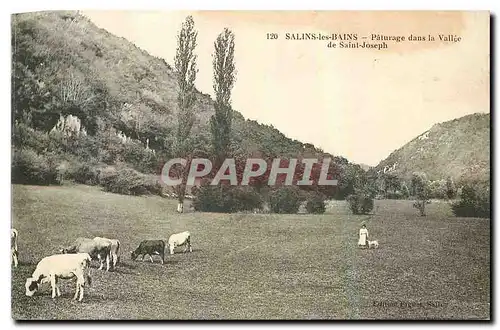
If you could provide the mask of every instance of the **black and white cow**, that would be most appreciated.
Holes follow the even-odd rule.
[[[165,244],[164,240],[143,240],[139,245],[134,251],[131,251],[131,259],[134,260],[140,255],[142,255],[142,261],[147,254],[153,264],[153,260],[152,255],[159,255],[161,258],[161,263],[164,264]]]

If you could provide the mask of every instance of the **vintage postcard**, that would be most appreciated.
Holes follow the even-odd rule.
[[[490,93],[490,12],[484,11],[104,11],[29,11],[11,14],[12,188],[11,262],[11,315],[14,320],[491,320]]]

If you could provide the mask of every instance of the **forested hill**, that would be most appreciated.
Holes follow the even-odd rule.
[[[408,179],[413,172],[425,172],[429,178],[435,180],[444,179],[449,176],[456,181],[467,181],[474,180],[489,181],[490,177],[490,113],[476,113],[449,121],[433,125],[430,129],[424,132],[391,154],[384,160],[377,165],[376,170],[381,172],[385,170],[395,174],[402,178]]]
[[[94,133],[99,119],[110,123],[127,136],[145,142],[149,137],[151,149],[160,149],[171,144],[176,120],[176,101],[178,89],[172,67],[162,59],[154,57],[125,39],[117,37],[96,26],[88,19],[74,12],[41,12],[12,15],[12,32],[14,88],[13,103],[15,114],[19,118],[33,109],[32,123],[36,128],[48,130],[54,126],[61,113],[77,115],[90,133]],[[246,151],[258,150],[268,154],[296,154],[304,149],[304,144],[286,137],[273,127],[244,119],[236,110],[234,116],[234,142]],[[208,139],[208,120],[214,112],[213,103],[209,95],[199,92],[195,106],[196,120],[194,133]],[[66,97],[61,94],[71,90],[77,95]]]
[[[152,56],[125,39],[115,36],[93,24],[89,19],[76,12],[48,12],[25,13],[12,15],[12,99],[14,126],[13,146],[32,149],[39,155],[49,152],[72,154],[67,160],[75,163],[90,161],[94,164],[126,164],[143,173],[157,173],[161,157],[172,157],[171,150],[175,135],[178,87],[172,67],[163,59]],[[309,157],[331,156],[312,145],[288,138],[271,125],[264,125],[252,120],[247,120],[238,112],[234,111],[232,129],[232,141],[234,154],[245,156],[252,155],[295,157],[302,155]],[[78,117],[90,138],[76,146],[67,145],[63,148],[56,145],[42,134],[48,134],[60,118],[69,115]],[[208,152],[211,138],[208,122],[214,112],[213,101],[209,95],[198,92],[195,107],[196,120],[191,136],[195,138],[196,150]],[[334,162],[340,164],[341,170],[355,166],[354,174],[360,167],[350,163],[344,157],[334,156]],[[115,141],[117,136],[131,143],[125,148]],[[154,156],[144,154],[142,149],[154,150]]]

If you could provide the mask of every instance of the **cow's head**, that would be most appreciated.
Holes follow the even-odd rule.
[[[137,251],[130,251],[132,261],[133,259],[134,261],[137,257],[139,255],[135,252]]]
[[[59,247],[58,252],[62,254],[67,254],[68,252],[68,248],[64,247]]]
[[[26,280],[25,287],[26,291],[25,294],[30,297],[34,295],[38,290],[40,283],[44,276],[43,275],[39,275],[41,276],[37,279],[31,277]]]

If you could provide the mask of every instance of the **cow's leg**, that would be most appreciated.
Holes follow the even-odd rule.
[[[149,253],[149,257],[152,263],[153,263],[153,259],[151,255]]]
[[[98,270],[102,270],[102,269],[104,265],[104,261],[103,263],[102,257],[99,253],[98,255],[98,259],[100,263],[100,268],[99,266]]]
[[[110,267],[110,256],[109,252],[106,256],[106,271],[109,271]]]
[[[172,245],[169,245],[170,250],[170,254],[173,255],[174,253],[175,244],[170,244]]]
[[[192,249],[190,237],[188,241],[189,248],[189,252],[192,252]]]
[[[77,300],[80,289],[80,285],[77,277],[76,286],[76,290],[74,295],[73,300]]]
[[[83,273],[78,277],[77,278],[77,287],[78,285],[80,295],[78,301],[82,301],[84,293],[84,286],[85,280],[83,274]]]
[[[162,251],[161,254],[160,253],[162,259],[161,262],[162,266],[164,263],[164,251]]]
[[[56,282],[56,294],[58,297],[62,295],[61,294],[59,286],[57,286],[57,280]]]
[[[113,256],[113,269],[115,268],[117,263],[117,259],[118,257],[116,253],[114,253]]]
[[[50,280],[52,291],[52,298],[54,299],[56,296],[56,284],[57,286],[56,276],[54,274],[50,274],[52,275],[48,275],[50,276]]]
[[[14,263],[14,267],[17,267],[18,265],[18,258],[17,253],[18,255],[17,251],[14,251],[12,254],[12,258]]]
[[[81,302],[83,298],[84,294],[84,289],[83,285],[80,285],[80,296],[78,301]]]
[[[83,298],[83,289],[85,281],[84,274],[84,272],[78,272],[78,274],[76,274],[76,291],[74,296],[74,300],[77,300],[78,296],[79,294],[80,296],[78,300],[79,301],[81,301]]]

